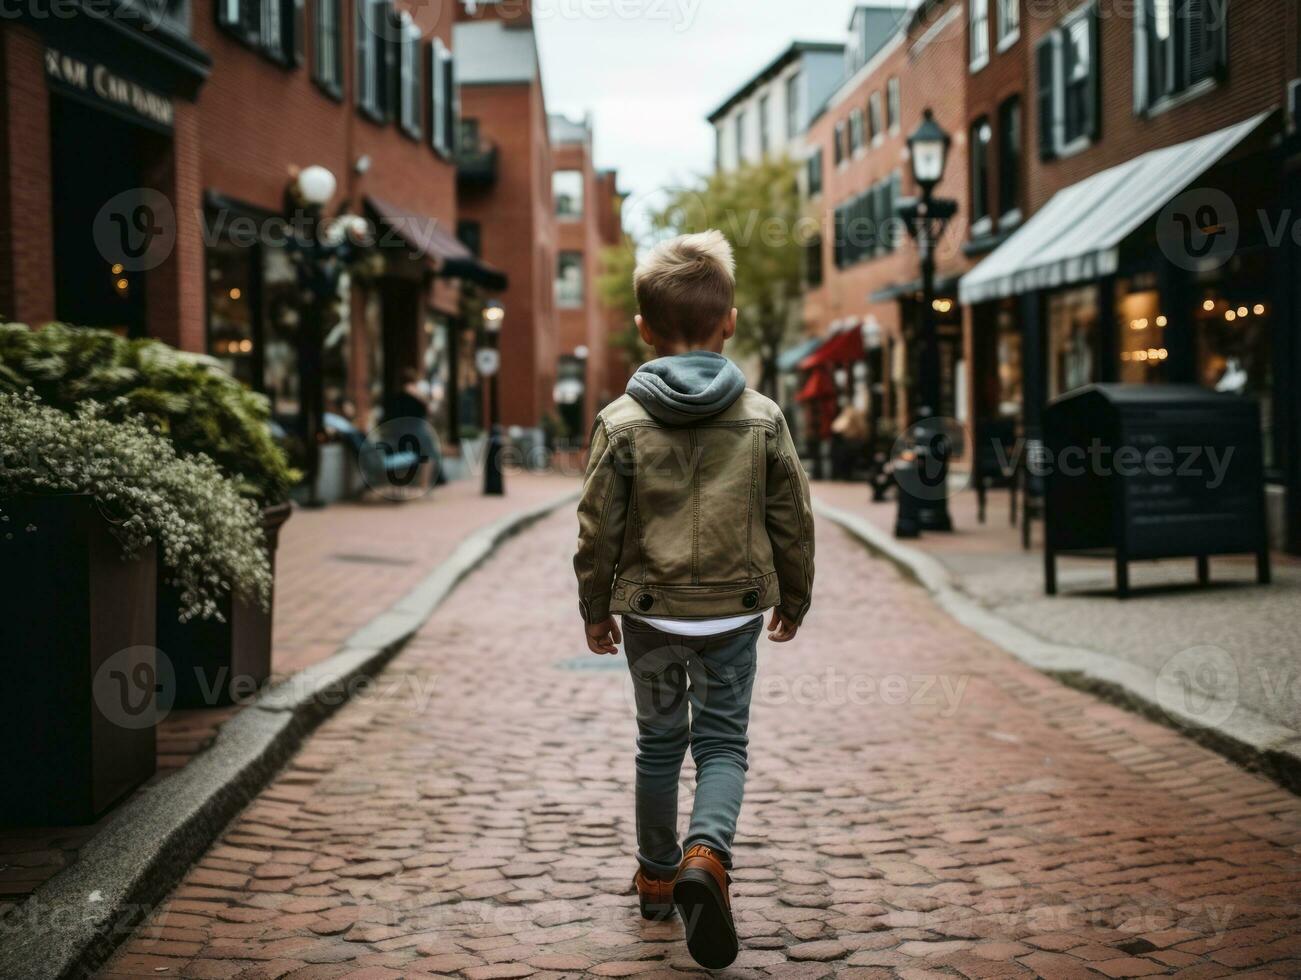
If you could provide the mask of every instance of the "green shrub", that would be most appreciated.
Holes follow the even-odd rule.
[[[53,323],[37,331],[16,323],[0,324],[0,390],[20,392],[30,389],[43,401],[69,414],[88,401],[100,402],[104,418],[118,420],[143,415],[185,455],[206,454],[235,483],[240,493],[265,505],[283,501],[299,477],[270,433],[267,400],[235,380],[208,358],[178,351],[155,340],[126,340],[108,331]]]
[[[172,443],[138,419],[109,420],[98,403],[86,402],[71,415],[42,403],[32,392],[17,394],[0,392],[0,527],[7,538],[24,532],[10,525],[4,510],[5,499],[19,495],[83,493],[93,495],[128,558],[156,541],[160,555],[160,570],[181,592],[181,618],[221,618],[217,602],[230,592],[268,609],[272,579],[257,505],[236,490],[206,456],[179,456]]]

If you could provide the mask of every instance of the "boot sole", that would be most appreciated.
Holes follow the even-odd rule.
[[[673,903],[660,903],[652,902],[642,898],[640,902],[640,913],[643,919],[650,921],[664,921],[672,918],[675,913],[675,909]]]
[[[731,964],[738,954],[739,946],[734,924],[724,895],[712,876],[703,870],[687,869],[680,873],[673,891],[674,903],[684,925],[688,949],[694,960],[706,969],[721,969]]]

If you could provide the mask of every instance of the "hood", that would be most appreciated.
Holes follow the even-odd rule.
[[[724,356],[711,352],[696,351],[656,359],[645,364],[634,373],[627,386],[627,393],[660,422],[669,425],[685,425],[694,423],[718,414],[733,404],[746,388],[746,380],[739,368]]]

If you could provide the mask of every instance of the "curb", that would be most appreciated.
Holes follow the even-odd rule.
[[[1245,707],[1211,700],[1202,714],[1227,717],[1225,721],[1212,725],[1180,704],[1182,699],[1160,698],[1161,678],[1144,668],[1110,654],[1048,641],[996,614],[966,593],[943,564],[918,549],[902,544],[867,519],[815,501],[814,510],[911,575],[931,593],[940,607],[963,625],[1026,664],[1073,687],[1084,690],[1175,729],[1236,762],[1264,774],[1294,793],[1301,793],[1301,734],[1278,724]]]
[[[577,498],[575,491],[552,501],[511,515],[475,531],[405,596],[346,640],[332,656],[271,688],[222,726],[213,744],[172,777],[138,792],[81,851],[76,862],[44,884],[0,922],[0,976],[50,980],[90,976],[169,893],[234,816],[264,788],[312,730],[348,700],[358,681],[378,673],[461,582],[508,538]]]

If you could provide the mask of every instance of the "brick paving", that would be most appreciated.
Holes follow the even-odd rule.
[[[1281,553],[1273,555],[1273,584],[1257,587],[1254,556],[1218,556],[1211,559],[1211,586],[1197,587],[1194,561],[1189,558],[1131,564],[1132,596],[1123,602],[1115,598],[1112,562],[1068,555],[1059,559],[1059,595],[1043,595],[1042,521],[1034,522],[1032,550],[1021,550],[1019,529],[1009,525],[1006,491],[990,491],[986,525],[977,523],[974,491],[963,491],[949,500],[956,530],[953,534],[927,534],[909,543],[943,563],[960,589],[1001,617],[1047,640],[1116,656],[1144,669],[1154,679],[1163,672],[1204,670],[1209,655],[1217,696],[1301,737],[1301,653],[1297,627],[1301,619],[1301,559]],[[892,534],[896,508],[894,501],[874,504],[863,484],[821,482],[814,485],[814,498],[865,518]]]
[[[967,977],[1301,976],[1301,806],[1296,798],[1171,731],[1049,680],[940,615],[925,592],[826,522],[820,527],[818,600],[800,639],[784,649],[763,642],[753,718],[751,778],[738,837],[735,903],[743,949],[729,977]],[[239,817],[101,974],[108,977],[456,977],[670,976],[693,971],[677,923],[644,924],[629,893],[634,831],[631,790],[634,725],[622,658],[595,658],[584,651],[567,565],[575,531],[572,515],[560,513],[508,544],[453,595],[365,697],[353,701],[323,725],[266,791]]]
[[[400,504],[374,499],[311,510],[297,509],[283,529],[278,553],[273,642],[273,674],[287,676],[331,655],[354,632],[404,595],[453,551],[468,534],[509,514],[556,498],[577,487],[577,481],[553,475],[509,472],[507,497],[483,497],[477,480],[467,479],[437,488],[432,495]],[[44,882],[74,861],[78,850],[115,816],[112,809],[93,825],[56,828],[0,828],[0,918]],[[158,725],[158,771],[151,784],[168,777],[213,741],[221,725],[239,709],[227,707],[172,712]]]

